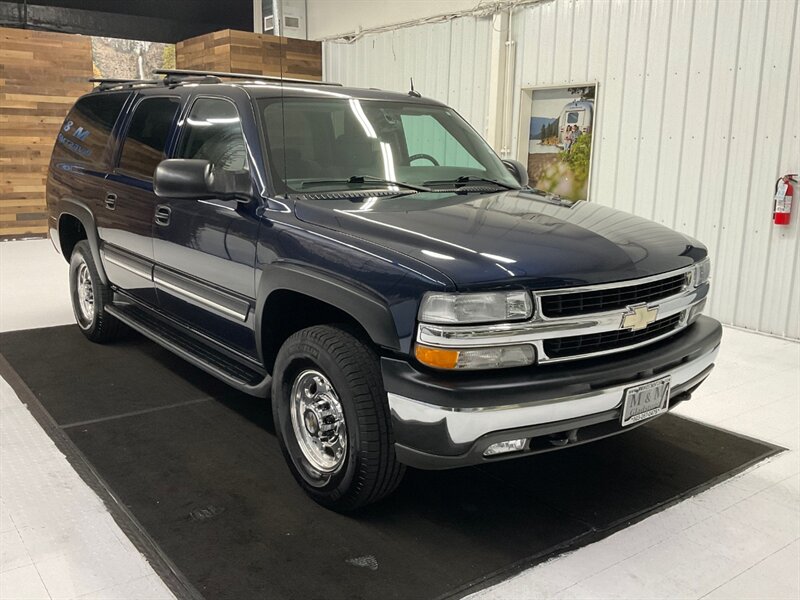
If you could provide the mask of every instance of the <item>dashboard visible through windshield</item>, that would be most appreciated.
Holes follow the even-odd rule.
[[[361,100],[354,98],[293,98],[259,99],[259,109],[267,147],[268,166],[278,187],[289,193],[300,193],[385,188],[411,191],[415,189],[432,190],[461,181],[480,181],[484,185],[494,182],[501,188],[519,188],[518,184],[488,144],[453,110],[443,106],[389,101]]]

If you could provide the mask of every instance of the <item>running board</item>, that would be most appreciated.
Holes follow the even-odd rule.
[[[257,397],[266,398],[271,384],[271,377],[248,367],[184,333],[178,329],[149,314],[144,310],[132,304],[117,304],[105,307],[108,313],[138,332],[196,366],[238,390]]]

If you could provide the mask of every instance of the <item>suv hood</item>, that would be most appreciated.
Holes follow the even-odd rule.
[[[309,200],[298,199],[295,204],[296,216],[303,221],[343,232],[425,262],[449,277],[459,289],[478,289],[489,286],[519,284],[536,289],[612,282],[654,275],[689,266],[707,255],[705,248],[692,239],[651,221],[589,202],[565,203],[530,192],[511,191],[488,194],[451,195],[423,193],[392,198]]]

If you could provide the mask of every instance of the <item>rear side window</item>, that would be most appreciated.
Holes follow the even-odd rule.
[[[163,159],[167,141],[180,104],[179,98],[164,97],[144,98],[136,107],[129,126],[123,146],[118,166],[120,170],[135,176],[151,179],[158,164]]]
[[[59,132],[54,150],[54,159],[59,160],[82,161],[98,168],[103,162],[111,132],[130,93],[112,93],[86,96],[78,100],[65,120]]]

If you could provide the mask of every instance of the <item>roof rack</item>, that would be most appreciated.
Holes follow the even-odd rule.
[[[98,84],[93,91],[104,91],[118,89],[129,89],[142,86],[171,86],[186,83],[222,83],[224,79],[240,79],[254,81],[268,81],[315,85],[328,85],[341,86],[341,84],[321,81],[248,74],[211,71],[176,69],[159,69],[152,72],[156,75],[165,75],[160,79],[132,79],[110,78],[89,78],[89,82]]]
[[[106,78],[89,78],[89,82],[98,84],[93,91],[102,91],[118,89],[128,89],[143,86],[168,86],[191,82],[196,83],[222,83],[221,79],[217,77],[207,76],[170,76],[158,79],[128,79]]]
[[[132,87],[136,85],[155,85],[162,84],[162,80],[150,79],[152,80],[138,79],[126,79],[104,78],[89,78],[89,82],[98,84],[95,88],[95,90],[106,90],[115,88]]]
[[[341,86],[340,83],[275,76],[271,76],[241,73],[180,69],[158,69],[153,71],[154,74],[161,74],[165,75],[165,79],[172,77],[182,81],[190,77],[208,77],[236,79],[257,80],[280,82],[286,82],[300,84]]]

